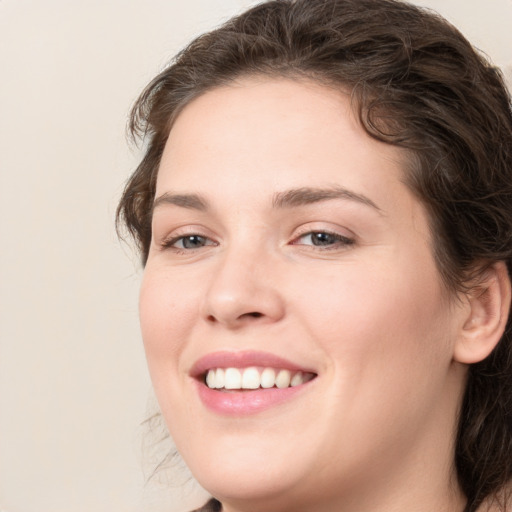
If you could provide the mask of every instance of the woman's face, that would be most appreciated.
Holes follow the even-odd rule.
[[[370,139],[355,119],[348,96],[314,83],[253,78],[210,91],[190,103],[177,118],[166,146],[159,171],[153,220],[153,236],[140,296],[142,331],[150,372],[162,411],[179,451],[201,484],[226,503],[239,504],[247,499],[266,506],[260,509],[307,510],[308,499],[320,505],[363,495],[368,503],[383,498],[383,490],[405,480],[413,486],[415,471],[425,480],[436,470],[445,477],[450,470],[452,433],[464,375],[451,358],[461,321],[458,307],[448,299],[433,258],[426,213],[402,181],[406,158],[400,149]]]

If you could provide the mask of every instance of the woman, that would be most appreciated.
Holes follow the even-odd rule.
[[[433,14],[395,0],[275,0],[256,7],[193,42],[141,95],[132,113],[132,133],[147,137],[146,155],[127,185],[117,213],[139,244],[145,269],[140,298],[141,327],[151,376],[161,410],[177,448],[199,482],[216,498],[202,510],[244,511],[446,511],[505,510],[512,456],[510,277],[512,258],[512,117],[509,97],[499,75],[452,26]]]

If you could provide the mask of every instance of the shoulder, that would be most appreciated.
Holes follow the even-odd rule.
[[[221,512],[221,503],[213,498],[209,501],[202,507],[191,512]]]

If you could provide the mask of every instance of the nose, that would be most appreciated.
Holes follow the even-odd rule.
[[[224,255],[220,256],[212,272],[212,276],[204,298],[203,315],[207,322],[224,326],[230,329],[237,329],[249,324],[260,324],[277,322],[285,315],[285,302],[279,287],[279,268],[269,255],[245,251],[227,251]]]

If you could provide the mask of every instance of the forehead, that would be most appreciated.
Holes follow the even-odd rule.
[[[194,100],[184,108],[174,123],[163,154],[157,182],[157,195],[176,189],[192,190],[207,194],[218,193],[238,187],[238,194],[242,193],[249,198],[255,191],[271,188],[275,191],[292,188],[342,186],[358,192],[379,194],[384,184],[396,188],[401,183],[407,155],[401,149],[378,141],[368,136],[360,124],[349,94],[314,82],[285,79],[247,78],[229,85],[211,90]]]

